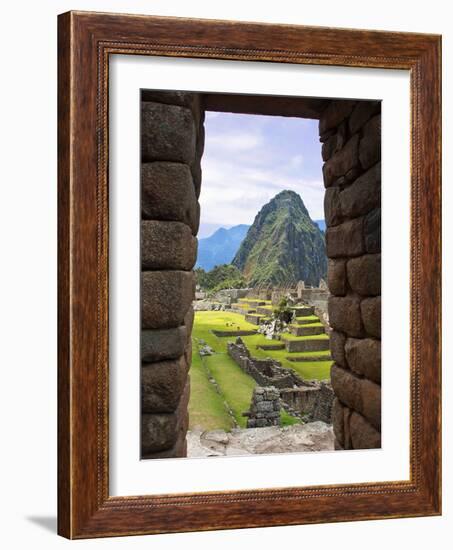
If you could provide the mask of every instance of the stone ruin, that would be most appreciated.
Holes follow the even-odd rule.
[[[231,358],[240,366],[242,370],[248,374],[261,386],[274,386],[278,388],[284,388],[296,386],[304,384],[292,370],[283,368],[278,361],[271,359],[256,359],[251,356],[249,351],[240,336],[235,343],[231,342],[227,344],[227,351]]]
[[[142,263],[142,360],[141,457],[156,458],[185,456],[189,389],[188,370],[190,365],[193,312],[191,307],[195,292],[195,281],[191,272],[195,263],[200,209],[198,200],[201,186],[201,160],[204,144],[204,115],[206,110],[281,115],[283,101],[285,114],[318,119],[323,162],[323,176],[325,189],[326,252],[329,259],[327,281],[330,293],[328,309],[329,323],[333,330],[330,336],[330,347],[333,360],[331,378],[336,398],[332,415],[337,449],[379,448],[381,443],[381,239],[380,193],[381,173],[381,106],[379,101],[331,100],[242,96],[239,104],[235,95],[203,94],[146,90],[142,92],[141,157],[142,216],[141,233]],[[269,289],[258,289],[255,296],[260,299],[271,300]]]
[[[250,409],[248,412],[242,414],[247,417],[247,428],[253,428],[275,426],[280,426],[280,411],[281,407],[280,402],[280,394],[277,388],[272,386],[264,387],[258,387],[260,386],[254,388]]]
[[[236,343],[227,343],[227,352],[237,364],[258,383],[260,387],[273,388],[279,393],[280,405],[290,414],[310,422],[315,421],[322,421],[331,424],[332,407],[334,396],[330,383],[323,381],[308,381],[301,378],[291,369],[283,368],[278,361],[271,359],[254,359],[241,338],[237,338]]]

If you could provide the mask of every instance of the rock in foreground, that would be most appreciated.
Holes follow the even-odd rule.
[[[232,456],[256,454],[290,453],[297,452],[334,451],[334,437],[331,425],[318,421],[305,424],[300,424],[284,427],[274,427],[239,429],[234,429],[229,433],[222,430],[204,432],[198,428],[187,433],[187,453],[188,458],[219,456]]]

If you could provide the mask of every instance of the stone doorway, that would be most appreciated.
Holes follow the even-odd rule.
[[[380,155],[381,127],[380,102],[347,100],[155,91],[142,90],[142,151],[142,226],[141,230],[142,278],[142,384],[142,458],[182,457],[186,455],[186,434],[188,426],[188,404],[190,391],[188,373],[191,362],[192,301],[194,294],[193,266],[196,258],[196,241],[200,212],[198,201],[202,183],[201,162],[204,145],[204,113],[208,111],[299,117],[319,120],[319,136],[322,143],[323,173],[325,192],[326,249],[328,258],[329,320],[333,330],[330,337],[331,354],[334,362],[331,372],[332,385],[336,396],[333,408],[333,422],[336,449],[380,448],[381,434],[381,326]]]

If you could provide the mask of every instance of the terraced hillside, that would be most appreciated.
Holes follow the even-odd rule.
[[[196,312],[193,333],[193,357],[190,371],[191,385],[191,396],[189,406],[189,429],[200,427],[205,430],[222,429],[229,430],[235,426],[246,427],[246,418],[241,414],[248,410],[256,382],[237,365],[227,354],[227,343],[235,340],[238,333],[254,356],[258,358],[270,357],[279,361],[284,367],[292,369],[305,379],[327,379],[330,375],[331,361],[329,351],[305,351],[295,353],[287,350],[288,342],[318,341],[329,342],[326,334],[314,334],[298,336],[287,334],[284,341],[268,340],[262,335],[256,333],[257,325],[246,320],[245,314],[255,307],[271,307],[270,302],[261,302],[261,306],[242,300],[237,309],[242,313],[230,311],[204,311]],[[304,319],[306,327],[319,328],[319,319],[311,314],[297,319]],[[212,349],[214,354],[201,357],[198,352],[201,340]],[[282,411],[282,425],[289,425],[299,421]],[[271,344],[277,349],[266,349]]]

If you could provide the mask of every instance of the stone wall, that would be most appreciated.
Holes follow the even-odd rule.
[[[141,113],[141,248],[142,285],[141,336],[141,405],[142,409],[141,442],[141,454],[143,458],[177,457],[186,455],[186,432],[188,427],[189,371],[191,360],[191,333],[193,320],[192,301],[194,297],[194,279],[192,271],[197,254],[197,234],[200,216],[198,199],[201,182],[200,162],[204,139],[203,114],[197,94],[177,92],[159,92],[146,90],[142,92]]]
[[[182,92],[160,92],[147,90],[142,92],[141,146],[142,222],[141,234],[142,262],[142,457],[184,456],[186,452],[187,408],[189,393],[188,371],[191,359],[190,337],[193,320],[194,281],[192,271],[196,256],[201,178],[201,157],[204,145],[203,105],[210,97]],[[324,163],[323,172],[325,187],[326,248],[329,259],[328,274],[330,323],[333,329],[330,341],[333,360],[332,383],[336,398],[332,412],[337,448],[374,448],[380,446],[380,340],[381,336],[380,317],[381,284],[380,277],[380,102],[342,101],[318,104],[321,109],[319,128]],[[269,289],[256,289],[249,294],[277,303],[290,289],[272,295]],[[230,102],[232,98],[225,96],[221,101]]]
[[[256,428],[280,425],[280,407],[279,392],[277,388],[271,386],[269,387],[255,387],[253,392],[250,410],[243,415],[248,417],[247,422],[247,428]]]
[[[235,343],[229,342],[227,345],[228,354],[232,357],[235,362],[261,386],[267,387],[272,386],[279,388],[284,388],[305,384],[292,370],[282,368],[279,362],[271,359],[256,359],[251,356],[249,351],[241,339],[239,337]]]
[[[280,401],[283,408],[293,415],[301,417],[310,422],[319,420],[331,424],[331,416],[334,394],[331,386],[328,382],[302,379],[291,369],[283,368],[279,362],[271,359],[254,359],[240,337],[235,343],[227,343],[227,352],[243,370],[248,374],[262,387],[272,387],[279,390]]]
[[[333,408],[333,422],[337,449],[379,448],[381,443],[381,238],[380,208],[381,204],[381,126],[380,101],[331,101],[320,117],[319,130],[322,149],[325,192],[326,247],[328,258],[328,286],[332,295],[329,299],[329,321],[333,330],[330,339],[332,357],[335,362],[331,372],[331,380],[336,397]]]
[[[306,385],[298,387],[280,389],[280,396],[283,408],[293,415],[302,417],[306,422],[321,421],[328,424],[332,423],[332,409],[335,396],[331,384],[326,381],[304,381]]]

